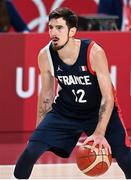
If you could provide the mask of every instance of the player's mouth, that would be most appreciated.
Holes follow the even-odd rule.
[[[59,38],[55,37],[51,39],[53,40],[52,41],[54,45],[57,45],[59,40]]]

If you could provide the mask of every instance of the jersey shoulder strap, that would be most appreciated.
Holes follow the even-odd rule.
[[[92,75],[95,75],[95,73],[91,66],[90,59],[90,53],[92,48],[95,43],[95,41],[91,41],[87,49],[87,65],[89,70]]]

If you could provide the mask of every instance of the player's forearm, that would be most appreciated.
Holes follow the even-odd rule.
[[[37,113],[37,126],[39,124],[41,120],[45,117],[46,113],[50,111],[52,109],[52,105],[53,99],[52,97],[42,97],[41,94],[38,98]]]
[[[114,104],[114,100],[111,96],[110,98],[106,99],[103,98],[101,104],[99,112],[99,118],[97,126],[94,133],[96,134],[105,135],[106,130],[110,117],[111,116]]]

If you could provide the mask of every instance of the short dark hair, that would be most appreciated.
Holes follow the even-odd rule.
[[[53,19],[63,18],[66,22],[66,23],[69,28],[69,29],[73,27],[76,27],[77,29],[78,25],[78,18],[76,14],[70,9],[66,7],[62,8],[57,8],[51,12],[50,11],[49,18],[49,22],[52,18]]]

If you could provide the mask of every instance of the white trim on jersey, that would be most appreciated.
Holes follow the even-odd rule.
[[[59,96],[59,91],[63,88],[58,84],[57,83],[56,94],[54,99],[54,103],[55,103],[58,96]]]
[[[48,58],[51,69],[51,73],[53,77],[54,75],[54,68],[51,55],[50,52],[49,47],[51,43],[51,41],[50,41],[45,48],[47,53]]]

